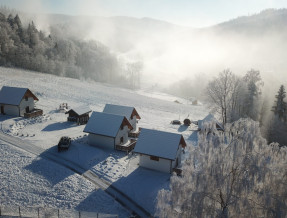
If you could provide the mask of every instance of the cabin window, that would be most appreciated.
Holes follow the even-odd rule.
[[[159,157],[154,156],[150,156],[150,160],[159,161]]]
[[[120,128],[122,131],[124,129],[124,125],[122,124]]]
[[[123,141],[123,137],[120,138],[120,142],[122,145]]]
[[[25,101],[28,101],[28,97],[25,97]]]

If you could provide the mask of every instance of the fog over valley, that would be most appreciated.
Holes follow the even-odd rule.
[[[87,214],[92,217],[140,217],[178,218],[187,217],[287,217],[287,35],[287,3],[282,0],[222,0],[218,1],[160,0],[0,0],[0,209],[0,215],[27,217],[53,217],[83,217]]]

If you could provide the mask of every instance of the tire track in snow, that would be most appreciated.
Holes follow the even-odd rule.
[[[67,168],[80,175],[87,179],[94,184],[99,188],[100,188],[112,197],[117,201],[125,208],[132,213],[140,217],[152,217],[152,215],[142,207],[135,202],[129,197],[125,194],[119,190],[110,183],[98,177],[96,174],[89,170],[87,170],[82,167],[81,166],[53,153],[47,151],[33,144],[31,144],[25,141],[3,133],[4,132],[0,132],[0,139],[5,142],[32,154],[48,159]]]

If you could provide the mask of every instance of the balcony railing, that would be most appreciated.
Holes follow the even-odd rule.
[[[136,140],[132,139],[131,139],[129,144],[125,145],[116,145],[116,150],[125,151],[128,153],[129,152],[133,150],[136,144]]]
[[[27,113],[24,113],[24,117],[26,118],[30,118],[39,116],[43,115],[43,110],[39,109],[33,109],[33,110]]]

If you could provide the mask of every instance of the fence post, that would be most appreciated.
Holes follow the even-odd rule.
[[[79,210],[79,218],[81,218],[81,212]]]
[[[58,218],[60,217],[59,215],[60,213],[58,208],[58,210]]]
[[[0,207],[0,217],[2,215],[1,212],[1,204]]]
[[[20,205],[19,208],[19,217],[21,217]]]
[[[40,208],[38,208],[38,218],[40,218],[40,211],[39,213]]]

